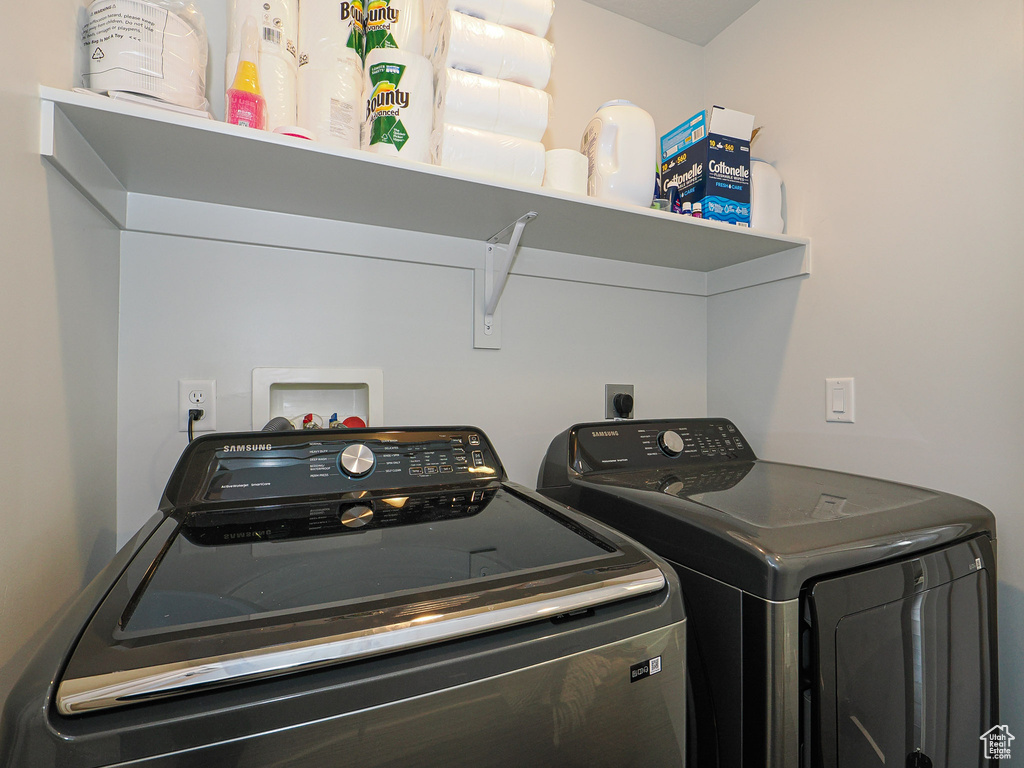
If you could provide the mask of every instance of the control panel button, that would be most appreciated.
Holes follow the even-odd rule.
[[[376,458],[371,449],[363,443],[357,443],[348,446],[340,455],[339,464],[341,471],[348,476],[355,479],[367,476],[375,466]]]
[[[476,446],[480,444],[480,436],[472,433],[469,437],[469,444],[472,446]]]
[[[370,507],[363,505],[358,505],[343,510],[340,517],[342,524],[349,528],[359,528],[364,526],[372,520],[374,512]]]
[[[659,434],[658,439],[659,448],[669,457],[676,457],[682,452],[685,446],[682,437],[676,432],[672,430],[668,430]]]
[[[450,473],[454,471],[453,466],[449,465],[441,465],[440,468],[441,473]]]
[[[410,467],[409,472],[410,475],[423,475],[423,467],[416,467]]]
[[[478,467],[483,465],[484,463],[482,451],[473,451],[472,454],[473,462],[474,466]]]
[[[425,467],[425,472],[427,475],[438,474],[438,467],[434,465],[430,465]]]

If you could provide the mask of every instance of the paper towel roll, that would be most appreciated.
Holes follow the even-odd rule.
[[[537,142],[444,123],[431,137],[431,154],[435,164],[454,170],[499,182],[534,187],[540,187],[544,175],[545,155],[544,146]]]
[[[369,0],[366,17],[366,52],[379,48],[395,48],[419,55],[423,53],[424,23],[422,0]]]
[[[364,5],[362,0],[299,0],[299,65],[320,68],[332,67],[335,60],[341,55],[341,51],[348,51],[361,60],[364,54]]]
[[[435,125],[447,123],[494,132],[539,142],[545,132],[548,124],[551,96],[544,91],[515,83],[453,69],[443,69],[438,74],[435,89]]]
[[[363,70],[358,57],[344,55],[335,61],[335,67],[322,69],[307,65],[299,68],[297,105],[298,125],[315,133],[321,142],[353,149],[359,149],[361,124],[363,119],[361,98]]]
[[[441,24],[436,45],[432,53],[432,59],[437,69],[449,67],[542,89],[546,86],[550,78],[554,47],[545,39],[503,26],[448,10]]]
[[[281,55],[262,51],[259,56],[259,79],[262,93],[267,103],[267,130],[271,131],[280,126],[296,125],[297,89],[297,68],[291,56],[287,54]],[[232,51],[227,54],[225,65],[225,82],[228,88],[233,81],[237,67],[239,51]]]
[[[428,30],[438,24],[446,11],[451,10],[523,31],[533,35],[543,37],[547,34],[554,8],[553,0],[426,0],[425,16]]]
[[[271,53],[290,57],[293,65],[298,65],[298,0],[228,0],[228,34],[226,47],[228,51],[237,51],[241,44],[241,30],[247,16],[253,16],[257,21],[259,32],[261,53]]]
[[[588,165],[588,158],[578,151],[570,149],[556,149],[545,152],[545,172],[542,186],[557,190],[587,196]]]
[[[362,97],[364,124],[362,147],[372,152],[422,162],[429,162],[433,111],[433,78],[430,63],[425,57],[398,49],[378,48],[368,52],[365,62]]]

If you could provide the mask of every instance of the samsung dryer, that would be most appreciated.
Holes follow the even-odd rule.
[[[6,704],[0,735],[0,764],[7,766],[281,767],[328,766],[681,766],[684,746],[685,618],[677,580],[669,566],[617,533],[509,482],[488,438],[473,428],[408,428],[224,434],[199,437],[187,447],[167,485],[158,515],[120,552],[45,641]]]
[[[540,471],[539,490],[649,546],[674,564],[682,582],[690,632],[690,675],[695,703],[688,749],[692,765],[755,768],[914,766],[957,768],[983,765],[981,736],[997,723],[995,528],[992,513],[977,504],[940,492],[848,474],[758,460],[734,424],[724,419],[676,419],[656,421],[619,421],[577,425],[554,438]]]

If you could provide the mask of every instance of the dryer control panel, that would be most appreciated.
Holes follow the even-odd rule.
[[[743,436],[730,420],[718,418],[678,419],[643,421],[619,421],[577,425],[569,431],[570,466],[579,473],[624,469],[652,469],[684,465],[689,466],[730,461],[754,461],[756,457]]]
[[[451,487],[480,486],[505,479],[504,469],[485,435],[478,428],[350,429],[289,432],[255,432],[205,436],[190,443],[168,483],[160,510],[200,505],[245,502],[273,503],[278,500],[342,495],[353,499],[395,495],[396,491],[420,492]]]

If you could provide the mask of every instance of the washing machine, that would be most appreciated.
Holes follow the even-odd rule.
[[[980,737],[998,722],[996,627],[995,525],[992,513],[978,504],[941,492],[832,471],[759,460],[735,425],[724,418],[596,422],[574,426],[553,439],[539,474],[539,491],[649,546],[673,564],[681,579],[691,635],[689,666],[693,701],[689,755],[692,766],[866,768],[885,765],[957,768],[985,765]]]
[[[158,513],[98,577],[41,645],[5,705],[0,733],[0,764],[8,766],[283,767],[328,766],[682,766],[685,734],[685,616],[676,575],[663,561],[616,532],[509,482],[492,445],[478,428],[449,427],[216,434],[189,443],[167,485]]]

